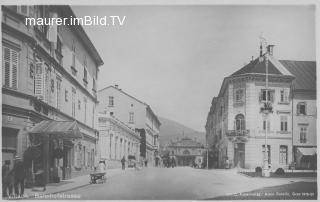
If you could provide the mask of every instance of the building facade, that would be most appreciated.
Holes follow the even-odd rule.
[[[257,167],[263,167],[263,162],[265,154],[265,138],[267,135],[267,155],[269,166],[273,169],[282,168],[286,169],[295,162],[301,168],[301,160],[302,156],[310,156],[314,153],[316,146],[316,111],[315,84],[316,86],[315,62],[306,62],[284,61],[275,59],[272,54],[272,49],[268,51],[266,54],[262,55],[228,77],[224,79],[219,95],[213,99],[211,107],[207,117],[206,130],[206,139],[211,150],[218,153],[218,162],[216,162],[216,167],[224,167],[228,158],[230,165],[249,169],[253,169]],[[268,89],[266,89],[266,64],[268,64]],[[304,157],[305,163],[311,166],[311,162],[310,157]],[[267,109],[272,111],[267,116],[263,113]],[[309,73],[302,74],[305,70]],[[309,108],[307,112],[306,108],[306,104]]]
[[[293,151],[295,166],[298,169],[316,169],[317,158],[316,154],[317,148],[317,124],[316,126],[317,118],[317,114],[316,83],[316,62],[312,61],[295,61],[281,60],[280,62],[295,76],[295,80],[293,82],[292,96],[293,100],[292,116],[293,122],[292,128],[293,132]]]
[[[185,137],[180,140],[178,140],[174,142],[170,142],[166,147],[166,151],[168,151],[170,156],[175,158],[177,167],[178,166],[188,166],[199,165],[199,167],[201,167],[203,160],[203,155],[205,151],[205,150],[204,146],[200,143],[193,140],[187,137]]]
[[[33,6],[2,6],[2,107],[2,144],[3,160],[12,160],[15,155],[23,157],[26,149],[32,144],[27,132],[43,120],[58,121],[76,121],[83,138],[79,139],[55,138],[49,139],[40,134],[37,138],[43,139],[42,148],[49,148],[41,158],[49,160],[43,166],[48,174],[47,177],[50,182],[53,178],[53,172],[60,173],[60,178],[68,178],[78,175],[83,171],[92,170],[95,163],[96,144],[98,132],[95,128],[95,117],[97,101],[96,88],[99,69],[103,62],[94,46],[80,25],[68,26],[63,25],[59,26],[55,25],[50,26],[44,25],[25,25],[25,17],[44,18],[51,16],[62,17],[75,16],[70,6]],[[53,158],[51,152],[54,147],[61,147],[67,154],[59,160]]]
[[[107,168],[114,168],[121,167],[121,160],[124,156],[127,161],[129,156],[134,156],[137,161],[139,161],[140,155],[140,134],[126,124],[117,119],[113,116],[108,113],[98,113],[98,119],[99,141],[99,149],[98,153],[99,155],[99,159],[106,161]]]
[[[140,152],[140,156],[146,159],[149,163],[148,165],[155,165],[155,156],[157,156],[159,151],[159,142],[160,126],[161,124],[157,117],[149,105],[141,101],[126,93],[122,90],[116,85],[114,86],[110,86],[98,91],[99,102],[98,111],[103,112],[105,111],[111,115],[115,117],[132,128],[139,132],[141,137]]]

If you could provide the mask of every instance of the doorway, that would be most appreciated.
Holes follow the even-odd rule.
[[[241,167],[241,168],[245,168],[245,143],[235,143],[234,148],[234,166]]]

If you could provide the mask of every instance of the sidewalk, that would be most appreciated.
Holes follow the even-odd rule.
[[[59,183],[51,183],[47,184],[46,189],[46,191],[33,191],[31,188],[25,189],[24,197],[22,198],[11,198],[14,199],[22,199],[33,198],[38,195],[42,195],[55,194],[62,192],[69,191],[78,188],[90,185],[90,179],[89,175],[84,175],[82,176],[81,176],[66,180],[63,180]],[[135,170],[132,168],[127,168],[123,171],[120,167],[115,169],[108,169],[106,172],[107,179],[114,176],[121,174],[123,174],[126,172]]]

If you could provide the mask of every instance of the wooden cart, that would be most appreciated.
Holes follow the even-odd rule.
[[[91,173],[90,176],[90,184],[96,184],[97,182],[97,180],[101,180],[102,183],[106,182],[106,173],[104,172],[100,172],[102,173]]]

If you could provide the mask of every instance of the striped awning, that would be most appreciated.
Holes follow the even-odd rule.
[[[39,123],[32,128],[29,132],[29,134],[48,135],[52,135],[60,138],[67,139],[75,139],[82,138],[82,134],[80,130],[76,121],[64,121],[44,120]]]

